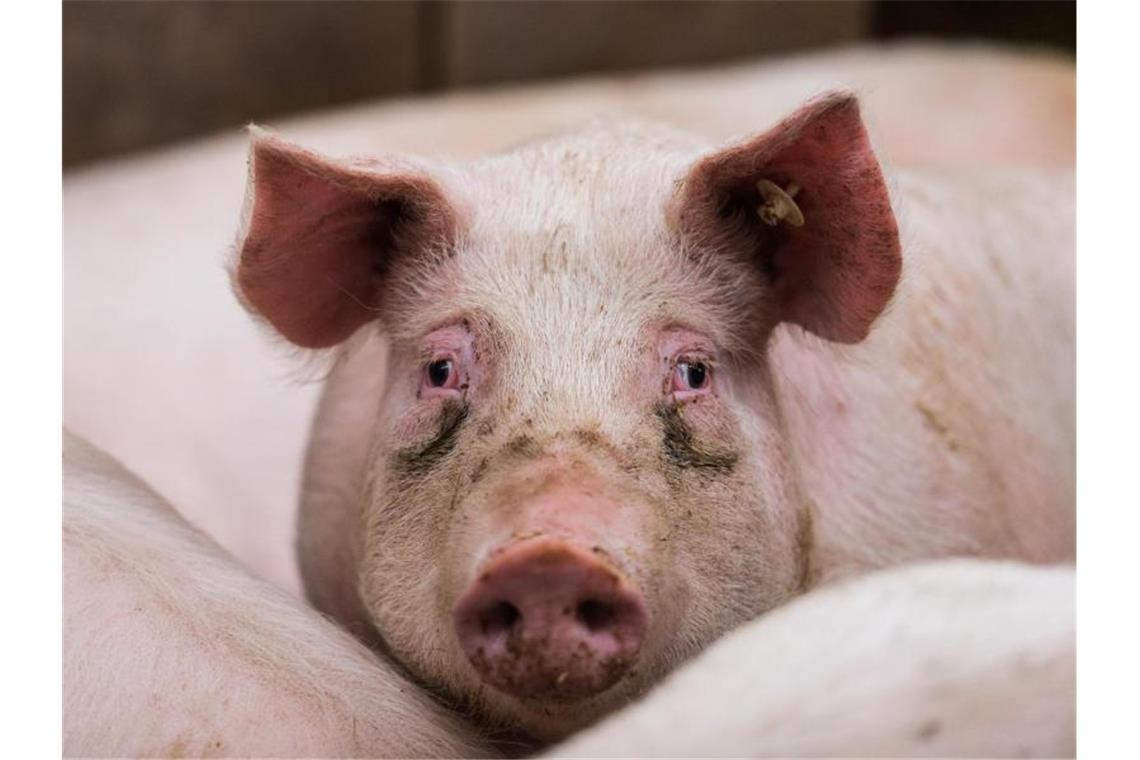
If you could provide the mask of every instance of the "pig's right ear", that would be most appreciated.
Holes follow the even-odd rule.
[[[323,348],[337,344],[377,316],[382,279],[396,256],[415,256],[452,250],[457,234],[456,213],[438,184],[421,168],[393,161],[378,161],[372,164],[344,163],[326,159],[252,127],[246,228],[233,274],[234,284],[245,304],[291,342],[306,348]]]
[[[674,220],[682,236],[697,247],[741,257],[760,267],[772,291],[775,320],[797,323],[824,339],[851,344],[863,340],[893,294],[901,272],[900,237],[884,179],[863,125],[855,95],[840,91],[815,99],[767,132],[705,157],[693,166],[681,184],[674,208]]]

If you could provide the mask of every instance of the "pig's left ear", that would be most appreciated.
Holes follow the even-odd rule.
[[[747,257],[761,267],[774,291],[778,320],[796,323],[827,340],[846,343],[862,341],[894,292],[901,270],[900,238],[885,182],[864,128],[854,94],[832,93],[811,102],[774,128],[754,138],[704,158],[690,170],[680,188],[674,218],[681,235],[696,246]]]
[[[420,259],[451,250],[458,235],[457,211],[442,188],[426,169],[398,159],[387,159],[367,164],[346,162],[325,158],[255,128],[251,129],[250,168],[246,228],[233,272],[234,285],[246,306],[268,322],[289,341],[306,348],[325,348],[339,343],[379,315],[380,298],[386,277],[397,259]]]

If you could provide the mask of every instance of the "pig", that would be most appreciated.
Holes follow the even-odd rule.
[[[484,726],[510,728],[542,742],[560,739],[628,703],[727,631],[825,583],[916,560],[967,555],[1049,563],[1073,556],[1072,177],[1011,172],[984,176],[883,175],[852,93],[823,94],[761,134],[716,148],[666,126],[604,123],[460,166],[406,155],[334,161],[253,128],[245,219],[232,272],[235,289],[250,312],[293,346],[330,352],[331,365],[307,453],[298,527],[298,557],[309,600]]]
[[[259,580],[179,515],[177,510],[102,451],[64,431],[64,754],[70,756],[343,756],[492,757],[518,754],[519,746],[493,743],[468,721],[434,702],[404,675],[300,602]],[[1072,756],[1074,728],[1073,569],[1034,568],[1016,563],[953,560],[877,572],[809,594],[715,642],[645,699],[551,750],[551,756],[772,755],[1011,755]]]
[[[1022,563],[955,559],[878,571],[813,592],[727,635],[640,702],[551,750],[547,757],[1074,757],[1076,752],[1075,574],[1072,566],[1035,567]]]
[[[416,688],[392,666],[378,660],[351,636],[280,590],[252,576],[214,542],[185,521],[176,509],[105,453],[65,431],[63,451],[64,631],[63,666],[63,752],[64,756],[229,757],[369,756],[442,757],[481,757],[495,754],[481,733]]]

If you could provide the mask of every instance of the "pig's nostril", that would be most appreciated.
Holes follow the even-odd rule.
[[[515,542],[495,553],[466,592],[457,600],[454,610],[456,638],[471,664],[487,685],[518,698],[570,702],[598,694],[616,684],[635,662],[647,630],[648,616],[644,599],[630,580],[620,575],[593,552],[561,539],[544,537]]]
[[[592,632],[598,632],[610,628],[616,616],[616,611],[613,605],[594,599],[588,599],[579,603],[577,610],[577,619]]]
[[[488,608],[480,617],[480,625],[484,635],[494,636],[499,634],[508,632],[522,616],[519,610],[514,604],[506,601],[502,601]]]

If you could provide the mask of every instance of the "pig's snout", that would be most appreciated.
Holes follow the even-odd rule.
[[[644,640],[648,619],[645,604],[639,591],[596,551],[586,550],[564,540],[544,537],[525,540],[509,546],[494,555],[455,607],[455,620],[458,638],[468,658],[489,685],[519,697],[569,701],[601,692],[616,682],[632,664]]]

